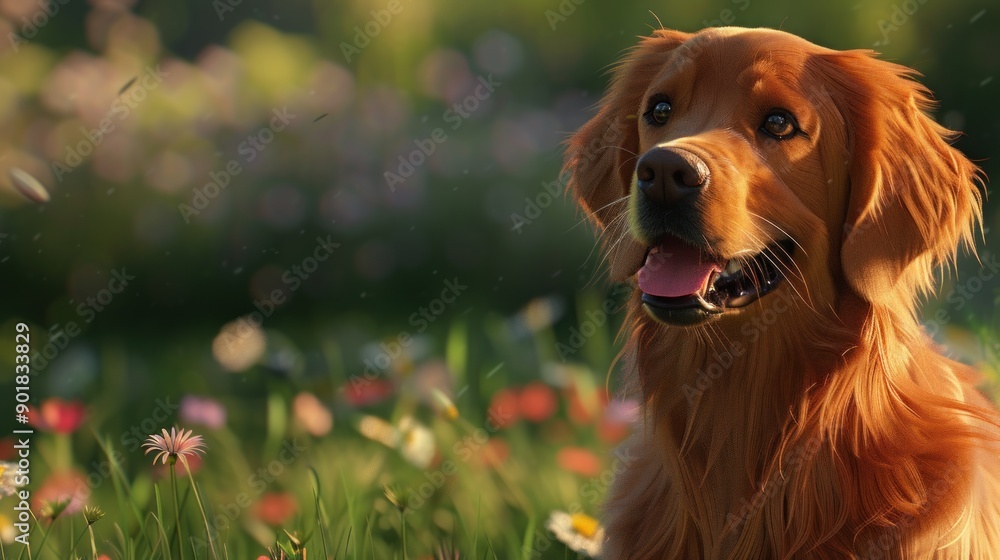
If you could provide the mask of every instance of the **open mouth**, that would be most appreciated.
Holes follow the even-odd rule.
[[[728,259],[712,255],[673,236],[667,236],[656,246],[648,250],[645,263],[638,273],[638,282],[645,309],[656,319],[665,323],[679,325],[694,325],[716,317],[728,311],[744,307],[775,289],[784,278],[782,270],[790,266],[794,244],[789,240],[783,240],[770,244],[760,253]]]

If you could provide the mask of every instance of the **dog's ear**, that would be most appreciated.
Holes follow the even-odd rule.
[[[831,95],[846,124],[849,144],[847,160],[850,191],[840,254],[843,274],[853,290],[869,302],[912,308],[916,294],[926,294],[933,286],[933,270],[939,265],[953,263],[959,244],[972,248],[974,227],[982,224],[982,178],[980,170],[948,142],[956,135],[935,122],[925,113],[934,105],[930,92],[914,80],[915,70],[876,59],[871,51],[846,51],[821,55],[822,80],[831,87]]]
[[[563,173],[568,179],[567,187],[590,218],[600,227],[605,227],[611,218],[624,210],[625,204],[616,208],[608,205],[628,194],[639,147],[638,131],[640,106],[650,81],[664,70],[668,52],[683,43],[691,35],[678,31],[660,29],[651,36],[644,38],[614,67],[612,81],[599,105],[599,111],[568,140]]]
[[[614,67],[612,81],[599,105],[598,113],[586,123],[568,140],[562,176],[567,178],[567,191],[571,192],[590,220],[603,230],[602,240],[605,247],[611,281],[624,281],[641,265],[645,255],[645,247],[630,235],[628,221],[623,215],[628,213],[627,196],[630,190],[639,149],[638,128],[642,102],[646,91],[653,78],[665,70],[669,52],[682,44],[691,36],[687,33],[662,29],[645,38]],[[671,64],[681,65],[692,61],[692,55],[671,58]]]

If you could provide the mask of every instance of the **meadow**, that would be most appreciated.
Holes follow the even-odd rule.
[[[609,385],[614,323],[621,319],[615,295],[602,302],[594,291],[583,304],[596,311],[561,337],[552,330],[561,306],[542,298],[509,317],[463,319],[461,306],[433,335],[416,333],[367,344],[360,364],[350,364],[343,339],[321,327],[295,335],[232,323],[210,342],[139,349],[110,345],[102,347],[101,392],[91,403],[50,397],[31,409],[30,548],[11,540],[17,520],[16,496],[1,498],[2,558],[574,558],[578,556],[545,528],[553,512],[587,514],[572,519],[583,535],[600,528],[588,526],[622,458],[611,449],[631,432],[639,403]],[[144,454],[147,437],[178,425],[204,438],[204,450],[172,465]],[[134,398],[127,395],[128,378],[148,363],[185,373],[190,386],[180,393],[168,374],[162,375],[160,398]],[[15,461],[14,441],[6,437],[0,457]],[[17,466],[6,462],[5,487]],[[310,352],[296,348],[302,342],[312,343]],[[52,376],[70,375],[53,367]]]
[[[782,28],[834,49],[871,48],[920,71],[940,102],[934,114],[942,124],[962,132],[957,146],[996,176],[999,13],[979,0],[807,4],[790,0],[704,0],[676,3],[517,0],[496,4],[441,0],[313,0],[0,0],[0,302],[0,559],[559,559],[595,556],[601,503],[614,474],[631,459],[615,447],[636,429],[639,405],[617,335],[628,287],[607,284],[595,233],[563,191],[562,142],[591,116],[609,77],[605,71],[641,36],[662,25],[690,31],[717,24]],[[998,378],[996,197],[987,199],[979,258],[965,254],[922,312],[928,332],[954,356],[983,370],[993,397]]]

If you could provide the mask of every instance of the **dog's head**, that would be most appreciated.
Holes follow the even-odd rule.
[[[754,303],[782,290],[813,308],[834,308],[841,294],[848,293],[874,305],[893,306],[912,311],[916,296],[931,286],[933,267],[952,258],[960,241],[968,242],[981,209],[976,167],[946,142],[949,133],[923,113],[931,104],[929,92],[912,79],[912,70],[878,60],[868,51],[832,51],[787,33],[764,29],[718,28],[690,34],[662,29],[644,40],[620,63],[596,116],[570,139],[566,163],[570,188],[586,212],[603,231],[613,281],[636,277],[645,308],[652,317],[669,324],[692,325],[753,312]]]

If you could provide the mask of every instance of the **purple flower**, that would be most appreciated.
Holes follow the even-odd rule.
[[[180,413],[181,420],[186,423],[201,425],[214,429],[222,428],[226,421],[226,411],[223,405],[217,401],[207,397],[202,397],[194,395],[187,395],[181,400]]]

